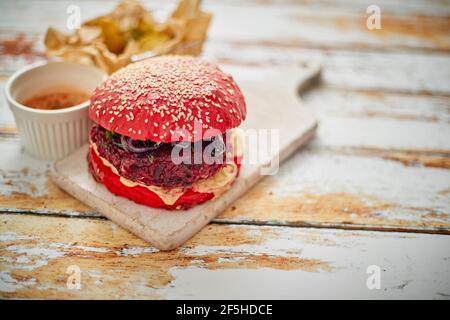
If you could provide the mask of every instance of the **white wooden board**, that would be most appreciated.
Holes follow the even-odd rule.
[[[86,157],[88,146],[84,146],[68,157],[55,163],[52,172],[52,178],[63,189],[121,226],[147,241],[159,249],[168,250],[178,247],[191,237],[263,177],[259,171],[265,164],[251,165],[246,163],[242,165],[240,175],[230,190],[217,199],[185,211],[170,211],[150,208],[133,202],[125,198],[113,195],[101,184],[95,182],[88,172]],[[306,87],[308,83],[320,74],[320,64],[315,61],[306,61],[294,66],[288,66],[280,68],[268,68],[257,77],[246,77],[245,73],[235,76],[245,95],[248,106],[248,118],[241,127],[245,129],[279,129],[280,147],[279,160],[283,161],[312,137],[317,126],[316,118],[303,107],[297,94],[298,90]]]

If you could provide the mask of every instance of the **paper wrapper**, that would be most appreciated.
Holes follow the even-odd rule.
[[[200,10],[200,0],[181,0],[176,8],[165,22],[160,23],[155,21],[149,11],[136,0],[122,0],[113,11],[106,15],[84,22],[81,27],[72,34],[66,34],[50,27],[47,31],[45,38],[45,44],[48,57],[58,57],[68,61],[96,65],[110,74],[131,62],[132,56],[143,52],[151,52],[157,54],[164,54],[169,53],[198,55],[202,50],[203,43],[206,38],[211,15]]]

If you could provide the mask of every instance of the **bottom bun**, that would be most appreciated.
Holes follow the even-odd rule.
[[[127,186],[121,181],[121,177],[105,164],[103,160],[96,153],[91,144],[89,150],[88,159],[90,172],[97,181],[102,183],[113,194],[127,198],[137,203],[156,208],[161,208],[171,210],[181,210],[188,209],[212,199],[227,190],[220,190],[220,192],[200,192],[196,191],[191,187],[186,188],[174,203],[170,204],[165,203],[163,199],[159,195],[148,188],[141,185]],[[233,181],[238,176],[240,167],[238,159],[236,157],[235,162],[237,166],[237,174]],[[228,187],[232,184],[230,183]]]

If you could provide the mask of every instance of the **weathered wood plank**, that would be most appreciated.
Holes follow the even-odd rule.
[[[209,0],[208,3],[220,3],[235,6],[249,6],[286,7],[298,7],[302,10],[324,9],[341,13],[358,13],[365,12],[367,7],[375,3],[371,0],[316,0],[313,2],[309,0],[228,0],[225,2],[221,0]],[[403,15],[403,16],[414,15],[428,15],[445,16],[450,14],[449,0],[411,0],[407,1],[401,0],[378,0],[376,3],[385,13]]]
[[[14,135],[17,133],[16,126],[13,115],[9,106],[6,100],[6,98],[4,94],[3,94],[6,81],[4,80],[0,80],[0,89],[2,93],[0,96],[0,134],[3,135]]]
[[[448,154],[450,150],[450,125],[447,123],[426,123],[418,121],[398,121],[390,119],[358,119],[348,118],[328,117],[322,119],[318,130],[319,144],[324,146],[341,147],[361,147],[378,148],[396,150],[426,151],[446,153]]]
[[[317,141],[305,150],[298,153],[281,167],[277,175],[265,179],[214,221],[222,222],[290,225],[368,229],[401,230],[408,231],[450,233],[450,162],[448,157],[436,155],[423,155],[414,153],[384,152],[361,149],[326,149],[317,146]],[[59,189],[50,181],[47,174],[48,166],[46,162],[35,160],[22,152],[17,142],[12,139],[6,139],[0,145],[0,151],[3,155],[0,173],[0,210],[6,212],[31,212],[43,214],[98,216],[93,211]]]
[[[320,146],[327,148],[344,148],[348,147],[359,148],[369,148],[383,150],[392,150],[410,152],[428,152],[435,153],[450,154],[450,126],[448,122],[434,121],[430,121],[427,117],[424,121],[420,120],[398,119],[404,115],[396,111],[386,114],[381,111],[378,115],[370,110],[360,116],[351,113],[347,114],[343,110],[342,115],[330,113],[328,116],[319,116],[320,124],[317,134],[318,139],[316,143]],[[5,117],[7,120],[3,122],[0,121],[0,133],[9,136],[14,136],[16,132],[15,126],[13,120]],[[446,118],[445,111],[440,113],[437,117]],[[0,106],[0,110],[6,110],[9,115],[9,109],[5,109]],[[404,114],[405,117],[412,116],[411,114]],[[413,113],[420,113],[416,109]]]
[[[317,0],[313,2],[306,0],[231,0],[225,1],[221,0],[207,0],[202,5],[206,7],[215,7],[219,6],[228,7],[252,7],[257,9],[260,7],[266,7],[270,8],[277,7],[297,8],[303,11],[314,10],[327,10],[338,13],[359,13],[364,12],[368,6],[374,3],[370,0]],[[413,15],[446,16],[450,14],[449,0],[409,0],[406,2],[402,0],[378,0],[377,4],[385,13],[406,16]],[[94,12],[90,15],[100,14],[112,8],[115,4],[108,0],[78,0],[74,3],[84,8]],[[22,5],[25,13],[31,12],[38,4],[32,4],[30,9],[26,12],[29,2],[37,2],[43,4],[48,4],[48,10],[59,10],[60,7],[67,7],[69,1],[53,0],[27,0],[16,1],[16,5]],[[156,12],[169,10],[174,7],[178,0],[141,0],[147,7],[155,10]],[[14,10],[14,6],[7,7],[8,3],[4,3],[2,8],[12,10]],[[48,15],[47,18],[51,21],[62,18]]]
[[[450,92],[449,84],[450,80],[450,60],[446,54],[436,53],[388,52],[368,52],[327,49],[328,50],[297,48],[281,48],[268,45],[253,45],[238,43],[215,41],[213,37],[205,46],[204,57],[225,64],[239,68],[243,65],[266,67],[276,64],[286,64],[305,58],[314,58],[322,61],[323,67],[322,81],[324,85],[347,89],[372,90],[379,90],[387,92],[431,94],[448,96]],[[5,78],[25,64],[42,59],[42,45],[40,37],[26,36],[24,41],[28,41],[32,47],[30,53],[17,55],[0,55],[0,77]],[[0,34],[0,38],[14,39],[21,36],[17,33]]]
[[[357,13],[338,13],[326,9],[318,10],[299,10],[294,7],[284,7],[258,8],[240,6],[238,11],[226,7],[218,9],[210,34],[213,39],[238,43],[253,44],[267,44],[284,47],[299,46],[325,49],[329,48],[352,49],[356,48],[365,49],[408,49],[442,51],[447,52],[450,48],[450,37],[447,30],[450,26],[450,21],[448,17],[405,16],[390,15],[385,13],[381,15],[381,30],[371,30],[367,28],[366,21],[368,16],[365,9]],[[232,15],[234,23],[224,28]],[[251,15],[252,19],[248,19]]]
[[[81,213],[92,213],[91,209],[69,195],[52,183],[49,178],[50,163],[33,158],[24,152],[17,137],[5,139],[0,137],[0,210],[9,212],[24,211],[32,211],[38,213],[59,213],[67,215],[77,215]]]
[[[394,154],[378,154],[350,151],[346,154],[340,151],[317,149],[313,146],[302,152],[298,153],[290,160],[282,166],[276,176],[268,177],[256,186],[217,219],[230,222],[259,223],[263,222],[277,224],[327,227],[388,229],[450,232],[450,175],[448,158],[443,158],[441,165],[448,169],[436,168],[437,162],[429,162],[429,167],[424,167],[413,161],[421,161],[413,157],[409,161],[408,155],[398,156]]]
[[[323,83],[324,89],[314,90],[303,95],[306,106],[316,111],[319,121],[319,128],[317,133],[319,145],[327,147],[356,147],[411,151],[426,151],[446,153],[450,152],[450,126],[448,119],[450,104],[450,96],[444,96],[430,97],[422,95],[414,95],[362,90],[355,92],[342,89],[338,90],[328,82],[326,78],[330,72],[325,65],[323,73]],[[226,64],[222,67],[231,73],[238,80],[257,78],[262,75],[263,66],[236,66],[237,60],[233,60],[233,64]],[[357,85],[356,66],[353,74],[354,84]],[[435,112],[433,117],[437,121],[430,121],[429,112]],[[343,77],[349,77],[349,73],[340,72]],[[374,69],[369,76],[378,76]],[[278,106],[278,111],[282,112],[282,106]],[[267,64],[264,68],[271,68]],[[424,75],[428,79],[432,77]],[[436,113],[441,115],[436,117]]]
[[[321,122],[317,138],[311,153],[327,158],[326,152],[341,157],[350,157],[357,162],[368,158],[381,159],[383,168],[393,163],[410,165],[422,165],[428,167],[427,172],[433,172],[431,168],[448,168],[449,136],[449,101],[447,84],[450,79],[446,66],[450,63],[446,56],[438,54],[368,53],[298,49],[283,49],[267,46],[251,46],[229,43],[222,44],[212,41],[206,48],[206,56],[226,63],[225,67],[238,77],[244,76],[257,77],[261,69],[270,65],[291,62],[305,56],[321,57],[324,61],[323,88],[305,96],[306,103],[317,113]],[[90,209],[83,206],[67,197],[45,179],[45,165],[23,165],[17,146],[12,148],[7,161],[18,165],[5,175],[13,176],[17,183],[5,179],[3,190],[2,207],[8,211],[22,211],[31,210],[42,213],[53,213],[61,211],[65,214],[92,213]],[[24,39],[32,44],[30,53],[17,56],[1,56],[3,69],[6,75],[19,65],[40,57],[43,45],[31,35]],[[0,131],[10,136],[15,130],[11,114],[4,102],[0,104]],[[291,214],[283,212],[274,220],[284,223],[327,225],[336,221],[317,221],[299,217],[284,219]],[[415,228],[426,220],[424,230],[446,228],[447,219],[424,218],[413,214],[417,223],[411,225]],[[33,174],[20,176],[23,168],[37,168],[35,174],[41,174],[41,180],[34,178]],[[386,225],[405,228],[405,223],[395,215]],[[33,181],[37,181],[38,188],[43,193],[36,193],[25,181]],[[240,221],[251,221],[267,223],[267,219],[257,220],[244,214]],[[394,211],[404,212],[405,201],[396,205]],[[422,208],[424,212],[433,213],[435,208],[432,204]],[[434,191],[427,194],[427,205],[432,202]],[[443,94],[443,96],[427,96],[424,91]],[[391,65],[393,60],[395,67],[392,71],[381,66]],[[257,65],[255,68],[242,68],[241,64]],[[353,219],[350,224],[358,225],[361,220]],[[361,203],[366,202],[365,198],[358,194]],[[342,188],[338,188],[334,192],[341,195]],[[347,221],[340,220],[339,224],[348,225]],[[424,62],[428,68],[420,67]],[[389,93],[393,91],[409,93]],[[367,60],[375,64],[368,65]],[[374,190],[368,190],[370,196]],[[412,76],[404,75],[412,72]],[[381,94],[378,89],[385,91]],[[374,227],[373,222],[368,225]]]
[[[370,52],[334,50],[319,50],[299,48],[279,48],[267,46],[253,46],[224,43],[209,42],[205,49],[204,56],[225,65],[232,71],[241,69],[243,65],[254,67],[253,73],[258,75],[258,67],[269,67],[274,65],[287,64],[304,59],[316,59],[322,61],[323,69],[321,80],[322,84],[333,88],[379,91],[395,93],[436,95],[448,96],[450,91],[448,84],[450,80],[450,60],[448,55],[436,53],[428,54],[405,52]],[[248,72],[252,73],[251,68],[247,68]]]
[[[108,221],[84,219],[11,215],[1,215],[0,223],[0,296],[4,298],[154,298],[292,298],[446,298],[450,292],[449,261],[450,238],[446,236],[369,232],[344,232],[340,231],[288,228],[209,225],[179,250],[168,252],[159,252],[134,236]],[[366,285],[368,277],[367,269],[371,264],[380,267],[380,290],[369,290]],[[69,290],[66,285],[68,277],[67,268],[74,265],[80,268],[80,290]]]
[[[0,78],[6,78],[14,72],[26,65],[44,58],[44,54],[45,48],[43,42],[44,34],[32,33],[27,34],[22,32],[10,32],[0,29],[0,65],[1,67]]]
[[[435,96],[415,94],[403,94],[369,90],[349,90],[333,88],[323,85],[313,87],[305,92],[301,93],[302,99],[307,106],[313,110],[320,119],[331,117],[362,119],[387,119],[403,121],[410,121],[408,120],[432,123],[450,123],[450,96]]]
[[[285,169],[281,167],[281,177],[273,177],[276,186],[263,184],[239,202],[238,210],[229,210],[221,219],[228,222],[272,223],[288,225],[305,225],[386,229],[413,230],[427,232],[449,232],[449,216],[448,185],[443,178],[448,177],[450,142],[446,137],[450,135],[448,121],[450,97],[366,92],[362,91],[346,91],[325,86],[321,89],[312,91],[305,95],[305,104],[318,115],[320,123],[318,134],[312,146],[306,154],[301,153],[292,159],[290,168],[300,168],[289,178]],[[2,183],[0,194],[0,207],[7,212],[31,211],[36,213],[74,215],[96,215],[92,211],[58,189],[48,179],[46,173],[48,165],[30,158],[21,151],[16,137],[3,138],[0,144],[1,153],[5,155],[2,159]],[[237,79],[256,76],[261,69],[227,64]],[[253,203],[257,194],[267,194],[281,192],[292,185],[294,192],[288,199],[281,197],[263,197],[256,207],[248,207],[247,203]],[[403,173],[398,181],[411,187],[403,190],[397,186],[398,198],[391,198],[391,173],[396,173],[399,168]],[[337,171],[336,182],[331,189],[324,191],[328,183],[323,176],[321,168],[315,163],[322,163],[331,174]],[[304,189],[303,172],[311,174],[314,192]],[[409,191],[423,202],[416,208],[411,208]],[[264,214],[259,211],[266,205],[274,209]],[[390,214],[381,214],[382,209]],[[358,170],[348,165],[352,163]],[[311,202],[312,206],[303,205]]]
[[[396,61],[395,72],[391,71],[376,70],[376,66],[366,67],[363,57],[368,55],[364,54],[358,58],[350,62],[350,56],[340,59],[333,57],[335,65],[325,59],[322,80],[323,89],[317,91],[313,90],[305,97],[306,103],[316,109],[320,118],[329,118],[331,126],[340,126],[344,129],[344,124],[339,123],[342,117],[349,118],[356,123],[354,130],[365,127],[368,120],[378,120],[382,123],[373,122],[374,129],[386,127],[391,128],[387,135],[392,136],[393,129],[399,137],[406,137],[410,143],[414,143],[415,139],[410,139],[409,134],[416,132],[410,128],[418,126],[417,135],[426,141],[418,143],[418,148],[431,149],[436,148],[445,149],[449,115],[450,101],[450,92],[447,85],[450,81],[450,73],[447,72],[446,67],[450,68],[450,60],[440,56],[430,57],[420,56],[422,61],[414,61],[406,63]],[[224,51],[214,52],[206,52],[209,57],[224,63],[223,68],[232,73],[237,79],[245,77],[258,77],[264,69],[275,63],[281,63],[272,49],[250,49],[253,53],[249,54],[247,49],[241,48],[236,51],[242,53],[241,57],[224,58]],[[3,95],[0,98],[0,132],[11,134],[15,131],[12,115]],[[414,62],[427,64],[435,73],[433,76],[424,68],[414,66]],[[257,66],[240,65],[240,63],[250,62],[254,53],[254,60],[261,64]],[[383,59],[379,56],[381,62],[388,64],[389,56],[382,53]],[[400,141],[393,148],[407,148],[412,146],[400,146],[404,142]],[[408,79],[404,74],[409,70],[415,74]],[[295,57],[296,59],[309,56],[304,52]],[[426,91],[441,94],[437,96],[429,96]],[[371,147],[378,147],[375,141],[370,141]],[[378,136],[378,131],[374,131],[375,135],[374,139],[383,139]],[[4,79],[0,84],[0,88],[3,89]],[[430,134],[438,135],[436,140]],[[388,78],[394,82],[386,82]],[[428,134],[420,134],[420,130]],[[417,55],[409,57],[417,58]],[[366,134],[372,134],[368,130]],[[208,48],[214,47],[210,44]],[[360,134],[355,134],[352,138]]]
[[[382,10],[382,30],[369,30],[366,26],[366,12],[367,4],[348,5],[344,8],[327,4],[302,6],[292,5],[256,6],[252,3],[241,3],[236,11],[236,6],[222,1],[210,2],[206,1],[203,6],[215,16],[210,31],[210,37],[217,41],[229,41],[250,44],[270,44],[280,46],[302,46],[318,48],[370,48],[385,49],[399,48],[450,51],[450,38],[448,31],[450,24],[448,9],[442,9],[438,14],[438,9],[446,6],[431,5],[427,17],[424,11],[414,10],[409,11],[405,10],[390,10],[394,5],[378,4]],[[67,17],[66,8],[74,2],[67,1],[37,1],[16,2],[2,4],[4,13],[0,22],[0,27],[9,32],[18,30],[43,33],[48,24],[64,28]],[[78,1],[83,20],[105,13],[113,7],[115,3],[102,1]],[[174,5],[174,1],[167,3],[161,2],[157,3],[147,2],[148,7],[155,8],[157,15],[164,16]],[[46,10],[40,10],[44,6]]]

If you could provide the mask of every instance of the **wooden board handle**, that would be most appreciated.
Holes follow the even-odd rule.
[[[296,69],[300,69],[294,83],[295,87],[294,88],[297,94],[301,94],[308,90],[317,83],[320,78],[322,66],[320,60],[302,60],[297,63]]]

